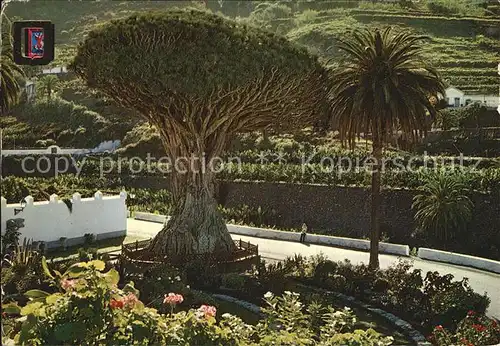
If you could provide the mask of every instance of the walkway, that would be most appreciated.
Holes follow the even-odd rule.
[[[234,239],[241,239],[259,246],[259,253],[263,258],[281,260],[296,253],[306,256],[323,253],[333,260],[336,261],[347,259],[354,263],[368,263],[370,255],[366,252],[318,245],[310,245],[293,242],[282,241],[236,235],[232,235]],[[458,281],[464,277],[469,278],[470,285],[476,292],[481,293],[487,292],[491,302],[488,314],[500,319],[500,275],[470,268],[418,259],[413,257],[414,267],[420,269],[425,273],[428,271],[437,271],[442,274],[453,274]],[[163,224],[136,220],[134,219],[128,219],[128,236],[140,237],[145,239],[153,237],[161,230]],[[399,257],[385,254],[380,255],[380,267],[385,268],[397,262]]]

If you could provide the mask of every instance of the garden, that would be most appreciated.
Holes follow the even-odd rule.
[[[497,120],[487,110],[473,104],[460,111],[447,112],[439,100],[449,83],[489,93],[497,78],[477,71],[491,66],[499,44],[491,38],[499,21],[491,7],[462,1],[429,0],[415,6],[406,1],[386,5],[355,1],[346,6],[316,1],[230,3],[210,1],[156,11],[162,4],[150,3],[141,13],[136,4],[102,1],[46,7],[33,4],[36,13],[56,15],[60,34],[58,64],[66,63],[70,73],[62,77],[45,76],[36,68],[22,69],[12,61],[12,36],[2,30],[2,121],[7,146],[71,145],[91,148],[111,136],[124,141],[121,149],[112,155],[74,157],[64,156],[38,157],[7,157],[2,166],[2,197],[10,203],[22,202],[30,194],[36,201],[60,199],[73,212],[73,192],[92,197],[97,189],[108,195],[127,189],[129,210],[169,214],[169,219],[152,239],[127,244],[102,243],[86,232],[82,248],[67,248],[64,236],[57,251],[50,253],[43,242],[22,239],[23,207],[13,212],[20,217],[8,220],[2,238],[2,343],[28,345],[58,344],[109,345],[413,345],[426,340],[435,346],[500,344],[499,322],[487,315],[491,298],[472,289],[468,279],[434,271],[423,272],[406,261],[381,269],[378,242],[402,240],[416,247],[427,246],[499,259],[498,216],[500,174],[495,136],[482,129]],[[356,236],[370,239],[368,264],[332,260],[321,254],[308,257],[296,254],[281,261],[263,261],[257,245],[230,237],[227,222],[296,229],[307,219],[314,232],[342,235],[357,229]],[[425,142],[428,130],[442,129],[441,139],[459,131],[452,151],[445,145]],[[34,78],[40,92],[34,103],[21,91],[28,78]],[[173,168],[160,160],[142,162],[148,152],[182,164]],[[464,158],[465,147],[478,139],[481,149]],[[15,19],[26,4],[15,3],[8,15]],[[125,221],[124,193],[120,198],[121,220]],[[259,184],[267,184],[265,194],[259,194]],[[41,169],[41,160],[56,169]],[[440,75],[442,68],[450,73],[447,80]],[[66,162],[65,173],[54,166]],[[340,221],[332,230],[332,216]],[[432,148],[433,156],[420,153]],[[354,168],[344,160],[361,164]],[[232,162],[236,155],[242,164]]]
[[[373,270],[364,265],[354,265],[347,261],[332,262],[322,254],[308,258],[296,255],[281,262],[271,263],[262,262],[245,272],[218,272],[215,267],[207,268],[206,263],[194,262],[174,267],[165,263],[141,268],[92,251],[89,244],[75,257],[56,261],[47,259],[38,251],[28,247],[18,246],[11,255],[11,261],[2,261],[2,307],[3,343],[7,345],[10,339],[19,344],[89,344],[168,344],[259,345],[278,340],[280,345],[413,345],[413,339],[393,323],[369,312],[353,302],[362,302],[382,309],[403,318],[435,345],[491,345],[500,342],[500,329],[494,320],[483,315],[490,302],[488,297],[474,292],[465,279],[458,281],[451,276],[428,271],[424,276],[408,262],[403,261],[385,270]]]

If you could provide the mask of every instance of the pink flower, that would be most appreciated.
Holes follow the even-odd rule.
[[[472,310],[469,310],[467,314],[467,316],[474,316],[475,314],[476,313]]]
[[[123,300],[124,304],[130,307],[132,307],[138,302],[138,298],[132,293],[129,293],[128,295],[123,298]]]
[[[439,325],[435,327],[435,330],[439,330],[439,331],[443,330],[443,327],[440,325]]]
[[[199,309],[198,308],[198,312],[206,318],[215,317],[216,315],[216,308],[213,306],[205,305],[201,305]]]
[[[74,280],[62,279],[60,283],[62,288],[65,290],[67,290],[75,288],[76,284],[76,280]]]
[[[168,304],[172,305],[181,304],[183,301],[184,300],[182,295],[173,293],[169,293],[168,295],[166,294],[165,293],[164,304]]]

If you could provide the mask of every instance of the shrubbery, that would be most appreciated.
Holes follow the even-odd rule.
[[[446,346],[453,345],[460,346],[483,345],[497,345],[500,341],[500,327],[496,321],[476,312],[471,310],[463,320],[459,323],[455,332],[451,332],[447,329],[440,325],[437,325],[429,339],[434,345],[441,346]]]
[[[203,304],[200,308],[174,313],[174,308],[183,303],[183,296],[175,293],[164,294],[163,303],[170,307],[170,313],[160,314],[156,309],[145,306],[139,299],[139,292],[131,282],[119,289],[119,275],[114,269],[104,272],[105,264],[99,260],[85,263],[78,263],[68,268],[65,273],[51,272],[43,261],[45,272],[58,292],[52,294],[39,290],[32,290],[25,293],[31,300],[26,306],[20,307],[15,303],[3,305],[3,312],[15,317],[21,314],[22,318],[10,319],[5,333],[18,344],[53,344],[152,345],[288,345],[337,345],[380,346],[392,344],[392,337],[384,337],[372,329],[354,330],[355,317],[350,310],[336,311],[330,308],[328,313],[313,319],[307,308],[300,302],[298,294],[287,292],[281,298],[269,293],[265,295],[265,318],[255,326],[244,324],[240,318],[225,313],[217,322],[215,307]]]
[[[483,315],[490,303],[490,299],[485,295],[481,295],[473,291],[466,278],[456,282],[451,274],[441,275],[436,272],[428,272],[424,277],[420,269],[412,269],[412,265],[408,262],[402,261],[396,265],[384,270],[373,271],[364,264],[354,265],[348,260],[341,262],[332,262],[324,256],[320,255],[306,259],[300,256],[293,258],[287,258],[282,266],[274,269],[274,277],[294,277],[304,282],[330,290],[336,291],[356,296],[365,301],[391,311],[400,316],[429,331],[436,325],[440,324],[453,330],[466,315],[471,310]]]

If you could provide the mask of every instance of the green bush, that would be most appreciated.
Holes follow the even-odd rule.
[[[245,287],[246,282],[245,278],[241,275],[237,273],[229,273],[222,275],[221,282],[222,287],[225,287],[231,289],[243,291]]]
[[[297,272],[298,268],[289,269],[295,264],[301,266],[306,274],[297,278],[319,287],[356,296],[367,302],[381,307],[430,331],[437,323],[454,330],[470,309],[483,315],[490,304],[490,299],[485,295],[478,294],[471,289],[466,278],[455,282],[452,274],[441,275],[436,272],[428,272],[423,278],[421,270],[413,269],[409,262],[403,261],[386,269],[374,271],[365,265],[354,265],[347,260],[340,262],[331,262],[324,255],[314,256],[305,261],[296,261],[288,260],[287,272],[280,271],[281,276],[288,277],[294,277],[291,272]],[[342,278],[343,284],[339,284],[337,280],[328,280],[332,278]]]
[[[500,343],[500,328],[496,320],[490,318],[471,310],[463,320],[459,323],[456,331],[454,332],[448,330],[441,325],[437,325],[429,339],[434,345],[439,346],[457,345],[458,346],[483,345],[495,345]]]
[[[442,241],[446,243],[450,240],[459,236],[467,229],[467,224],[472,220],[474,205],[469,196],[469,186],[462,177],[454,175],[440,173],[429,175],[426,182],[420,189],[419,193],[414,197],[412,207],[416,211],[414,216],[417,226],[417,230],[423,232],[431,232],[437,241]]]
[[[164,295],[164,303],[172,308],[168,314],[160,314],[156,309],[148,307],[138,299],[140,293],[131,282],[118,289],[119,275],[114,269],[104,272],[105,264],[99,260],[74,264],[63,274],[50,271],[43,261],[43,267],[58,292],[52,294],[39,290],[32,290],[24,293],[30,300],[26,306],[21,307],[14,303],[1,306],[6,314],[24,317],[13,321],[14,326],[5,331],[7,338],[2,335],[3,342],[9,342],[8,338],[18,344],[99,344],[108,345],[125,344],[148,345],[154,344],[169,345],[284,345],[291,344],[301,346],[311,345],[325,346],[330,345],[377,346],[392,345],[392,337],[385,337],[372,329],[358,330],[354,328],[355,316],[350,310],[335,311],[330,307],[321,320],[312,319],[307,307],[300,301],[298,294],[287,292],[281,297],[269,293],[264,296],[266,318],[255,326],[247,325],[239,318],[225,313],[219,322],[215,320],[216,310],[213,306],[203,305],[199,308],[173,313],[174,307],[183,304],[183,295],[171,293]],[[313,320],[317,325],[313,329]]]
[[[437,272],[428,272],[424,280],[423,291],[426,297],[427,304],[430,308],[426,323],[432,326],[439,324],[454,329],[457,325],[466,315],[468,311],[475,311],[479,313],[484,314],[490,303],[490,299],[485,295],[481,295],[473,291],[468,282],[467,278],[457,281],[453,281],[454,276],[450,274],[445,275],[441,275]]]

